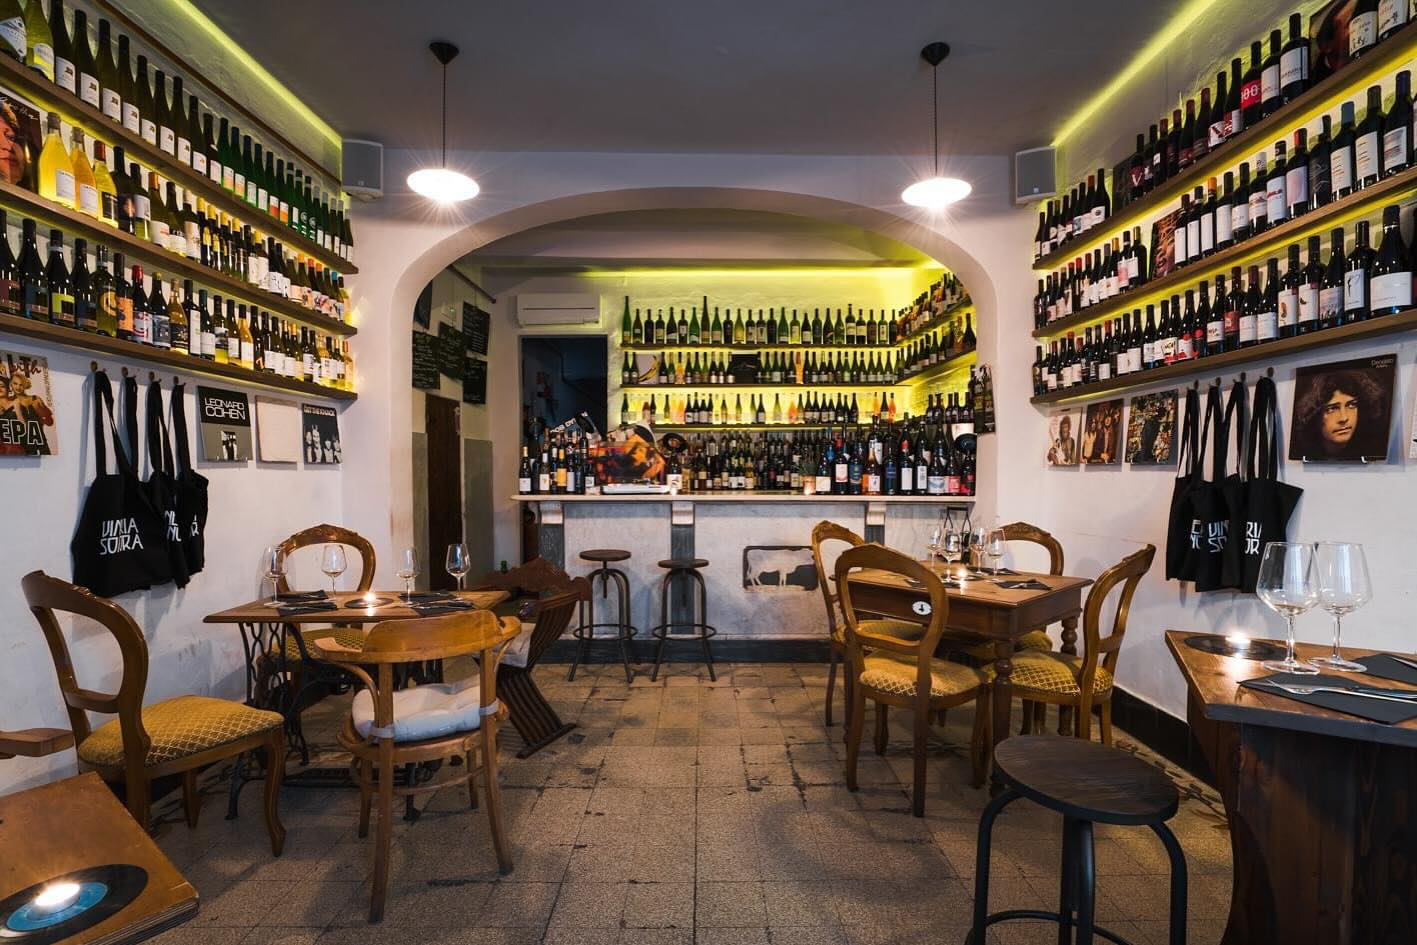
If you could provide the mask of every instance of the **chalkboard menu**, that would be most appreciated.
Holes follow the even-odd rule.
[[[430,282],[423,290],[416,301],[414,311],[414,318],[415,324],[425,329],[429,329],[431,322],[432,298],[432,283]]]
[[[439,339],[431,334],[414,330],[413,335],[412,374],[412,384],[415,389],[436,389],[440,386],[439,369]]]
[[[462,397],[463,403],[480,405],[486,403],[487,369],[487,362],[474,357],[468,356],[465,361],[462,377],[463,388]]]
[[[452,325],[445,323],[438,323],[438,368],[441,373],[453,379],[461,378],[463,371],[463,362],[465,354],[465,338],[462,332]]]
[[[467,351],[486,356],[488,353],[490,330],[490,314],[472,303],[464,301],[462,306],[463,316],[463,333],[466,339]]]

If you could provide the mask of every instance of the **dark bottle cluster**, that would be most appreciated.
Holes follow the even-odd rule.
[[[1141,238],[1140,226],[1107,244],[1069,263],[1039,280],[1034,300],[1034,325],[1039,329],[1051,322],[1112,299],[1126,292],[1143,286],[1150,277],[1150,259]]]
[[[523,446],[518,475],[518,490],[520,494],[583,494],[596,486],[588,441],[583,433],[559,433],[544,432],[537,443]]]
[[[855,394],[818,397],[815,393],[789,398],[784,406],[781,394],[773,394],[770,408],[764,395],[748,395],[748,404],[743,404],[743,394],[736,394],[731,404],[726,396],[716,400],[710,395],[697,395],[684,398],[662,396],[662,407],[653,394],[639,401],[638,407],[632,407],[629,395],[623,396],[619,419],[623,426],[639,421],[650,425],[723,426],[754,426],[856,424],[863,421],[894,423],[898,416],[895,394],[883,391],[860,398]],[[980,382],[972,376],[967,391],[928,394],[924,417],[928,423],[973,423],[975,418],[974,401]]]
[[[1402,238],[1399,206],[1384,207],[1377,249],[1373,249],[1368,220],[1355,223],[1351,246],[1342,227],[1328,233],[1326,257],[1324,237],[1310,236],[1304,249],[1298,243],[1288,246],[1286,267],[1281,275],[1279,258],[1267,259],[1263,280],[1258,264],[1231,272],[1160,301],[1159,309],[1152,304],[1117,318],[1051,343],[1047,351],[1037,347],[1033,383],[1035,395],[1087,384],[1362,321],[1400,313],[1413,307],[1413,273],[1417,268],[1417,238],[1410,247]]]

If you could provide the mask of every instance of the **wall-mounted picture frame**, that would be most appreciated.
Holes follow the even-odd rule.
[[[58,453],[58,437],[48,363],[45,357],[9,352],[0,352],[0,456],[52,456]]]
[[[1049,416],[1048,433],[1048,442],[1045,454],[1047,465],[1057,467],[1077,466],[1079,461],[1078,438],[1081,413],[1076,407],[1054,410]]]
[[[1124,453],[1127,462],[1134,466],[1153,466],[1170,465],[1175,462],[1175,428],[1178,397],[1175,389],[1135,396],[1130,399],[1126,443]]]
[[[1396,354],[1388,354],[1296,368],[1291,423],[1289,460],[1307,462],[1382,462],[1388,459],[1396,375]]]
[[[1123,398],[1091,403],[1086,406],[1078,458],[1085,465],[1116,465],[1120,463],[1123,446]]]

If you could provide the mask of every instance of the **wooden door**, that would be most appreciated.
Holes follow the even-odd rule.
[[[455,581],[444,569],[447,546],[462,540],[461,441],[459,426],[459,402],[427,394],[425,417],[427,448],[427,470],[428,546],[425,550],[423,568],[428,576],[428,587],[435,590],[454,589]]]

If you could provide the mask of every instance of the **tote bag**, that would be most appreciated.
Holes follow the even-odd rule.
[[[175,439],[177,464],[175,472],[177,516],[182,545],[189,573],[198,574],[204,567],[205,532],[209,505],[209,487],[207,478],[194,470],[191,464],[188,427],[185,412],[185,385],[175,382],[170,395],[172,422],[172,434]]]
[[[177,487],[174,463],[162,409],[161,382],[154,378],[147,388],[145,428],[150,473],[146,484],[150,499],[165,521],[167,550],[173,583],[180,588],[187,586],[191,574],[184,550],[178,513]]]
[[[1191,553],[1195,559],[1193,580],[1197,591],[1221,590],[1233,586],[1226,583],[1225,566],[1233,509],[1237,507],[1243,485],[1240,470],[1247,425],[1247,392],[1243,382],[1237,379],[1232,385],[1223,414],[1219,413],[1220,387],[1214,384],[1208,392],[1208,408],[1214,403],[1215,418],[1211,479],[1192,493],[1196,536]],[[1230,469],[1232,439],[1234,450],[1234,469]]]
[[[1244,482],[1233,504],[1226,564],[1226,585],[1254,594],[1263,550],[1268,542],[1286,540],[1288,523],[1302,495],[1302,488],[1278,481],[1279,433],[1280,420],[1276,388],[1272,378],[1262,377],[1255,385],[1254,414],[1247,439]]]
[[[1165,563],[1166,568],[1165,577],[1169,580],[1189,580],[1192,515],[1190,494],[1199,482],[1201,464],[1198,459],[1200,415],[1199,396],[1195,387],[1186,388],[1179,445],[1177,477],[1174,481],[1169,513]]]
[[[105,598],[147,588],[170,581],[165,523],[153,505],[119,436],[113,412],[113,390],[107,374],[101,370],[92,375],[95,477],[86,495],[71,546],[74,582]],[[116,469],[109,473],[107,459],[108,439],[112,440]],[[136,437],[128,441],[136,446]]]

